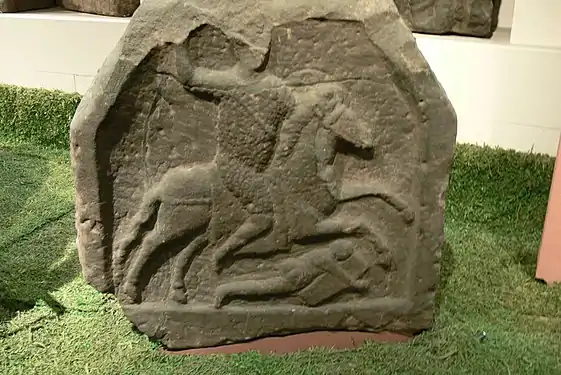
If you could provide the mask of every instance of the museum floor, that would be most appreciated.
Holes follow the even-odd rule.
[[[281,357],[267,357],[251,353],[229,357],[216,356],[196,357],[163,355],[156,344],[134,332],[112,297],[101,295],[86,285],[80,275],[75,248],[72,176],[67,151],[4,143],[0,140],[0,243],[0,305],[9,307],[0,311],[0,374],[11,374],[278,374],[555,374],[561,374],[561,287],[551,288],[534,280],[535,265],[554,162],[551,157],[463,145],[458,146],[448,198],[446,223],[447,245],[443,252],[439,311],[435,328],[406,344],[368,344],[359,350],[347,352],[312,351]]]

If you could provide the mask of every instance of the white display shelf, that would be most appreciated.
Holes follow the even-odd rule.
[[[448,36],[416,35],[418,45],[446,91],[458,114],[458,141],[504,147],[519,150],[556,154],[558,138],[561,132],[561,109],[558,91],[561,86],[561,48],[529,46],[511,43],[510,28],[500,28],[490,40],[466,37]],[[0,14],[0,83],[56,89],[72,92],[84,93],[107,55],[112,50],[128,25],[129,19],[96,16],[55,9],[14,14]],[[506,1],[501,12],[511,18],[514,3]],[[500,26],[511,26],[511,20],[503,17]]]

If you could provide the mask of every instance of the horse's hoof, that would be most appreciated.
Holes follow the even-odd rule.
[[[410,224],[414,222],[415,220],[415,213],[411,211],[407,210],[404,213],[404,219],[406,223],[406,224]]]
[[[120,300],[121,300],[123,304],[135,304],[137,299],[137,294],[135,289],[134,286],[129,283],[125,283],[119,288],[119,292]]]
[[[222,305],[222,299],[220,298],[216,298],[214,302],[213,307],[216,309],[221,309]]]
[[[222,258],[220,257],[216,257],[215,255],[212,260],[212,269],[215,273],[219,274],[220,273],[222,269],[221,264]]]
[[[363,291],[368,290],[370,286],[370,282],[366,280],[359,280],[355,282],[353,286],[358,290]]]
[[[359,231],[361,228],[360,224],[353,224],[344,228],[343,229],[343,233],[346,234],[353,234]]]
[[[186,292],[183,290],[177,289],[173,289],[171,292],[169,297],[171,301],[181,304],[186,304],[187,300],[186,296]]]

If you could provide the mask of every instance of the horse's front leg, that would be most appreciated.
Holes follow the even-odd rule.
[[[359,218],[350,216],[348,217],[331,217],[319,222],[316,226],[317,235],[324,235],[347,234],[354,234],[364,229],[364,223]]]
[[[382,184],[369,182],[368,183],[360,182],[352,182],[344,181],[341,186],[338,199],[342,202],[347,202],[361,198],[370,197],[376,198],[381,200],[393,208],[400,213],[407,224],[411,224],[415,219],[415,212],[410,208],[410,204],[406,200],[399,196],[392,193],[390,189]]]
[[[365,214],[353,216],[349,215],[341,216],[336,216],[328,218],[320,222],[316,225],[317,235],[335,235],[339,234],[346,235],[363,235],[371,242],[372,242],[379,252],[388,252],[389,250],[387,239],[379,233],[373,226],[376,218]]]
[[[254,214],[249,217],[233,234],[228,237],[224,243],[216,248],[213,257],[213,261],[216,271],[220,271],[220,265],[225,258],[231,255],[261,235],[273,228],[273,220],[272,215],[264,214]]]

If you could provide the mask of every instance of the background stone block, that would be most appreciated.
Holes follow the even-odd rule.
[[[56,0],[0,0],[0,12],[8,13],[25,11],[39,9],[48,8],[56,6]]]
[[[501,0],[394,0],[401,14],[408,25],[414,32],[437,34],[456,34],[481,37],[491,37],[497,27],[499,10],[501,4]]]
[[[67,9],[82,12],[102,15],[124,17],[130,17],[138,7],[140,4],[140,0],[57,0],[59,5]]]

